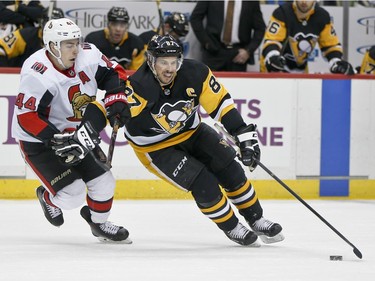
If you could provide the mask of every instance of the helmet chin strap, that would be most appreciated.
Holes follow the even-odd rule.
[[[52,51],[52,50],[49,51],[52,56],[57,59],[57,61],[63,68],[64,69],[68,69],[68,67],[66,67],[62,61],[61,56],[62,58],[61,52],[59,47],[58,49],[58,47],[54,45],[55,46],[54,49],[58,52],[58,56],[55,55]]]
[[[163,84],[158,77],[157,73],[155,69],[156,58],[152,56],[149,54],[147,55],[151,57],[148,57],[147,62],[147,63],[153,74],[155,78],[159,83],[161,86],[165,86]]]

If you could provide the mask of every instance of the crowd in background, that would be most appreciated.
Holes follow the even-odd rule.
[[[140,34],[135,34],[128,31],[130,16],[126,8],[126,3],[121,7],[114,7],[108,11],[108,27],[88,34],[84,40],[93,43],[109,58],[118,62],[126,69],[136,70],[145,60],[144,54],[148,41],[156,34],[162,35],[169,34],[181,41],[185,38],[189,31],[194,33],[201,46],[202,56],[201,60],[214,71],[247,71],[247,65],[254,65],[254,54],[256,50],[260,50],[260,72],[292,72],[309,73],[307,59],[317,43],[320,47],[322,54],[329,62],[329,69],[331,73],[342,73],[346,74],[363,73],[374,74],[375,47],[370,48],[364,55],[361,65],[352,65],[343,59],[344,51],[337,35],[330,37],[328,27],[334,30],[329,13],[324,10],[324,6],[342,6],[344,1],[290,1],[274,0],[252,1],[237,1],[242,3],[236,5],[228,12],[232,3],[236,1],[227,1],[189,1],[197,3],[188,19],[184,13],[175,12],[165,18],[157,29],[147,31]],[[38,1],[0,1],[0,67],[21,67],[26,58],[39,49],[43,47],[42,36],[42,28],[48,17],[56,18],[64,17],[64,12],[60,9],[54,8],[52,13]],[[307,34],[306,26],[307,21],[317,27],[307,32],[314,34],[315,38],[297,38],[295,43],[290,42],[290,38],[297,35],[302,29]],[[261,9],[261,4],[278,4],[270,19],[264,19]],[[302,12],[294,7],[295,2],[311,2],[314,12]],[[375,7],[375,1],[349,1],[351,6],[357,4],[368,7]],[[325,21],[325,31],[320,23]],[[231,16],[230,25],[226,22]],[[289,9],[290,14],[285,16]],[[295,17],[295,21],[290,20]]]

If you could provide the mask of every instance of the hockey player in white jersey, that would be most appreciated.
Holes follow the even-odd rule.
[[[101,240],[130,243],[129,234],[127,230],[108,221],[114,194],[115,180],[110,170],[105,164],[105,155],[98,146],[100,140],[97,128],[84,118],[84,112],[87,104],[95,100],[98,89],[105,90],[107,96],[123,96],[124,82],[127,76],[123,68],[116,63],[109,61],[94,45],[82,42],[82,34],[80,28],[71,20],[63,18],[47,21],[43,31],[44,48],[36,52],[27,59],[22,66],[19,93],[16,100],[12,128],[12,134],[18,141],[25,161],[38,177],[42,185],[36,189],[36,193],[46,217],[51,224],[60,227],[64,222],[62,210],[78,208],[86,201],[88,205],[81,208],[81,215],[89,223],[92,233]],[[75,156],[64,157],[66,142],[77,148]],[[121,122],[121,115],[114,116],[106,115],[113,122],[115,117]]]

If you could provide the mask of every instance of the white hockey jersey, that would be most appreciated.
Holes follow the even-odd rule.
[[[74,130],[81,120],[85,109],[88,103],[95,100],[98,89],[105,90],[108,92],[114,89],[118,90],[122,80],[126,80],[126,74],[124,69],[115,62],[110,61],[92,44],[84,43],[80,48],[79,53],[73,67],[64,71],[57,70],[48,57],[44,48],[36,52],[25,61],[22,68],[19,92],[16,100],[14,113],[12,123],[12,136],[18,140],[33,142],[38,142],[47,141],[52,138],[54,133]]]

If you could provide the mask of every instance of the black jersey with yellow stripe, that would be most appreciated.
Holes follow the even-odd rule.
[[[305,20],[299,20],[296,15],[293,3],[288,2],[278,7],[273,13],[266,31],[261,53],[261,71],[265,73],[264,60],[269,52],[277,50],[286,58],[287,65],[289,69],[307,70],[308,58],[318,43],[324,57],[329,60],[342,57],[342,48],[328,12],[317,4]]]
[[[232,98],[226,89],[212,73],[208,67],[198,61],[185,59],[182,66],[174,80],[169,86],[162,87],[157,80],[146,62],[133,74],[129,77],[125,91],[128,102],[131,108],[131,118],[126,125],[125,136],[136,151],[144,152],[148,152],[179,144],[189,138],[190,138],[201,122],[199,110],[199,104],[215,121],[222,121],[223,117],[229,113],[235,116],[234,118],[227,118],[235,121],[227,127],[232,128],[237,128],[243,125],[243,121],[235,107]]]
[[[366,51],[361,64],[360,70],[360,74],[371,74],[375,75],[375,45]]]
[[[109,31],[107,27],[105,29],[93,32],[87,35],[84,41],[95,44],[99,50],[111,60],[113,60],[117,62],[126,69],[134,70],[138,69],[140,65],[144,62],[144,45],[142,40],[136,35],[130,32],[126,32],[120,43],[116,45],[112,44],[109,40]]]
[[[21,67],[24,61],[31,55],[43,47],[42,40],[42,32],[40,28],[36,27],[26,27],[28,28],[19,29],[15,31],[9,35],[5,37],[0,39],[0,55],[7,57],[7,66],[14,67]]]
[[[147,45],[148,43],[154,35],[158,34],[157,31],[157,29],[153,29],[153,30],[146,31],[140,34],[139,36],[142,40],[147,47]]]

